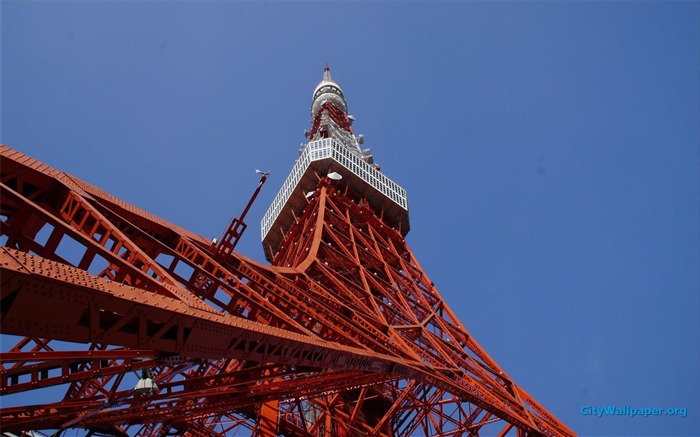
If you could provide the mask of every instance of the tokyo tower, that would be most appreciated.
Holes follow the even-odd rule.
[[[404,240],[410,228],[406,192],[376,167],[370,150],[362,150],[363,137],[354,135],[344,93],[327,66],[311,100],[311,127],[294,166],[262,220],[262,243],[269,265],[252,260],[234,250],[246,226],[245,215],[266,180],[266,172],[242,215],[233,219],[219,239],[206,239],[131,205],[74,176],[61,172],[6,146],[1,146],[0,257],[2,352],[0,356],[0,430],[17,435],[61,435],[65,429],[93,436],[291,436],[295,437],[424,436],[570,436],[575,435],[511,379],[476,342],[441,297]]]

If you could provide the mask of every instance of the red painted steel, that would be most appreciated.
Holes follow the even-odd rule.
[[[94,435],[171,435],[212,436],[235,435],[321,437],[441,435],[529,435],[570,436],[575,434],[540,405],[502,370],[469,334],[437,292],[409,248],[400,229],[393,228],[351,181],[315,174],[318,184],[306,207],[294,218],[269,267],[233,251],[246,223],[242,221],[266,179],[265,173],[241,217],[234,219],[216,244],[118,199],[85,182],[50,167],[5,146],[0,146],[0,243],[0,322],[5,348],[0,355],[0,394],[10,400],[20,392],[38,391],[46,401],[40,405],[2,404],[0,419],[3,431],[83,429]],[[324,125],[328,135],[337,135],[334,125],[352,136],[351,119],[332,99],[315,107],[311,137]],[[152,390],[133,390],[140,377],[149,377],[158,386]],[[322,84],[334,85],[327,67]]]
[[[247,225],[244,220],[255,200],[260,192],[262,187],[267,179],[268,172],[255,171],[262,174],[261,178],[257,187],[243,211],[239,217],[233,217],[223,234],[220,240],[215,244],[216,248],[216,252],[219,257],[224,259],[224,262],[228,261],[231,253],[232,253],[247,227]]]

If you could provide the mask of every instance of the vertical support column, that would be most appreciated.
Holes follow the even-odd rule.
[[[267,402],[261,405],[261,407],[257,425],[257,437],[277,437],[279,429],[278,423],[279,417],[279,400]]]

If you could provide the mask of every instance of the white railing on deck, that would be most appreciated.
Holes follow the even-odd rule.
[[[261,238],[264,239],[292,194],[311,162],[331,158],[337,162],[393,201],[404,209],[408,210],[406,191],[401,187],[338,142],[333,139],[323,139],[310,142],[303,149],[301,154],[261,222]]]

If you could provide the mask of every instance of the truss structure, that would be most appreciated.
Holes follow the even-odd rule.
[[[477,435],[570,436],[575,434],[540,405],[499,367],[469,334],[435,289],[404,240],[406,226],[382,214],[372,190],[360,189],[341,162],[321,160],[304,174],[315,186],[277,232],[277,243],[265,250],[273,265],[264,265],[126,203],[73,176],[51,168],[7,146],[1,146],[0,257],[2,353],[0,359],[1,431],[14,433],[82,429],[90,435],[139,436],[185,435],[196,436],[473,436]],[[25,393],[42,393],[40,405],[21,403]],[[149,380],[148,390],[133,390],[138,381]]]

